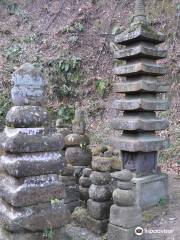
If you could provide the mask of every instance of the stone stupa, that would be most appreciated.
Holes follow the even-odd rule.
[[[144,0],[136,0],[135,13],[130,27],[124,32],[115,37],[115,44],[126,46],[124,48],[115,52],[115,59],[125,61],[125,66],[118,62],[114,69],[114,74],[126,79],[114,84],[114,91],[117,93],[125,93],[125,98],[115,100],[112,107],[123,112],[123,116],[112,120],[112,127],[116,130],[123,130],[121,137],[111,137],[111,143],[115,148],[121,150],[123,164],[123,168],[128,169],[133,172],[135,176],[133,180],[136,185],[137,195],[137,202],[142,207],[148,207],[157,204],[161,198],[167,198],[167,176],[164,174],[159,174],[157,166],[158,151],[169,146],[169,139],[159,137],[156,132],[168,128],[168,120],[157,116],[156,111],[166,111],[169,107],[168,101],[159,97],[161,93],[167,92],[168,88],[167,84],[157,78],[166,74],[166,67],[158,64],[156,60],[166,58],[167,52],[158,48],[157,45],[165,41],[165,35],[155,30],[147,19],[145,13],[145,5]]]

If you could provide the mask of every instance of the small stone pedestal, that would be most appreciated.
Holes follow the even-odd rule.
[[[36,69],[30,64],[24,64],[13,74],[12,81],[14,85],[11,92],[12,100],[14,105],[8,112],[6,118],[6,126],[1,137],[1,148],[4,152],[0,159],[1,170],[0,177],[0,224],[2,228],[0,239],[7,240],[37,240],[44,239],[43,232],[51,228],[54,233],[54,239],[57,239],[58,231],[53,230],[60,228],[70,221],[70,213],[64,203],[65,192],[63,183],[59,178],[59,173],[64,167],[64,156],[61,150],[64,146],[64,141],[62,136],[58,134],[52,129],[47,129],[47,125],[49,121],[48,112],[43,106],[46,94],[45,89],[46,83],[40,71]]]
[[[117,184],[118,188],[114,190],[113,195],[113,200],[114,204],[111,206],[110,213],[110,221],[108,227],[108,240],[115,240],[119,239],[126,240],[131,240],[140,239],[142,238],[136,236],[135,233],[135,229],[137,226],[141,228],[142,220],[141,208],[135,205],[135,194],[133,190],[132,189],[133,185],[131,181],[133,176],[131,172],[128,170],[124,170],[116,174],[116,176],[118,180]]]
[[[137,205],[141,206],[142,209],[145,209],[156,205],[159,203],[160,199],[168,199],[168,175],[166,174],[156,174],[152,175],[146,176],[139,178],[134,177],[132,180],[136,187],[136,201]]]
[[[99,235],[104,233],[107,232],[107,228],[109,215],[109,211],[111,203],[110,198],[111,200],[111,195],[112,195],[110,187],[111,177],[110,173],[111,167],[111,161],[109,158],[99,157],[94,157],[92,163],[92,168],[93,170],[90,176],[91,182],[92,183],[89,189],[89,195],[90,199],[89,199],[87,204],[88,206],[88,214],[87,225],[88,229],[94,233]]]

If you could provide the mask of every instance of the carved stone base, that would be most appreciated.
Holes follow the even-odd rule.
[[[158,204],[159,204],[160,200],[168,199],[168,175],[166,174],[153,174],[155,175],[151,175],[143,177],[138,178],[134,177],[132,180],[132,181],[135,185],[136,191],[136,201],[139,206],[143,209],[154,206]]]

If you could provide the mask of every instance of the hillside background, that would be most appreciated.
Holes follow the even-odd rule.
[[[112,75],[113,57],[113,52],[118,47],[114,45],[113,41],[115,34],[123,31],[128,25],[132,17],[134,8],[134,0],[24,0],[0,0],[0,81],[2,91],[0,97],[0,116],[1,128],[3,128],[5,114],[11,105],[9,94],[11,83],[10,81],[12,72],[23,63],[30,62],[41,69],[49,80],[49,87],[48,92],[49,98],[48,107],[55,119],[59,116],[69,120],[72,115],[74,106],[79,105],[85,110],[87,121],[87,129],[91,139],[92,145],[99,144],[109,137],[113,133],[110,127],[110,119],[118,114],[111,109],[111,104],[115,96],[112,92],[112,84],[117,79]],[[160,161],[166,164],[166,168],[180,168],[180,4],[178,0],[146,0],[146,10],[148,17],[152,22],[153,26],[167,35],[167,40],[161,47],[168,49],[168,58],[160,62],[168,67],[168,73],[164,79],[169,82],[171,89],[168,93],[168,97],[171,102],[171,109],[161,115],[166,116],[170,122],[170,128],[162,133],[170,136],[172,142],[171,147],[160,155]]]

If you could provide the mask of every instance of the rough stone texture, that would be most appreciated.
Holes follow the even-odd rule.
[[[84,146],[89,145],[90,141],[89,143],[89,138],[85,135],[74,134],[70,134],[66,136],[65,139],[65,144],[67,147],[70,146],[80,146],[80,145]]]
[[[34,153],[41,152],[58,151],[58,150],[63,148],[64,146],[64,140],[62,136],[58,134],[51,135],[47,136],[32,136],[27,136],[20,134],[10,137],[6,136],[4,136],[0,143],[2,149],[7,152],[14,153]]]
[[[124,190],[129,190],[133,188],[133,183],[132,182],[128,182],[118,181],[117,183],[117,187]]]
[[[90,176],[90,177],[92,184],[99,185],[104,185],[108,184],[111,180],[111,176],[109,172],[101,172],[93,171]]]
[[[67,162],[73,165],[86,166],[87,166],[91,164],[92,156],[91,151],[87,149],[79,147],[70,147],[66,149],[65,156]]]
[[[136,46],[131,47],[127,47],[126,49],[115,51],[114,57],[118,59],[127,60],[127,59],[131,59],[133,57],[138,57],[144,58],[157,59],[166,58],[167,56],[167,51],[165,50],[160,50],[156,47],[152,46],[148,46],[150,45],[143,43],[141,43]]]
[[[123,171],[119,171],[112,173],[111,174],[112,177],[121,181],[128,182],[130,182],[132,179],[133,178],[133,174],[128,170],[124,169]]]
[[[129,28],[124,32],[120,34],[115,37],[115,41],[116,43],[124,45],[130,43],[137,43],[137,41],[146,41],[154,44],[158,44],[164,42],[165,40],[165,35],[157,31],[151,27],[146,25],[142,25],[140,24],[136,26],[132,26]]]
[[[34,204],[46,202],[51,201],[51,199],[61,199],[65,197],[65,195],[64,186],[60,180],[58,175],[54,174],[55,175],[50,175],[33,176],[24,178],[16,179],[13,177],[4,174],[0,174],[0,195],[2,199],[13,206],[19,207],[26,206],[34,205]]]
[[[148,97],[143,97],[137,96],[136,98],[128,99],[115,100],[113,103],[112,108],[123,111],[126,110],[131,110],[129,111],[136,110],[154,111],[164,111],[168,110],[169,106],[169,104],[167,100],[165,100],[157,99],[152,97],[146,98]]]
[[[83,201],[87,201],[89,198],[89,188],[86,188],[81,186],[79,187],[80,195],[80,199]]]
[[[84,134],[86,129],[86,125],[85,121],[84,112],[80,109],[76,109],[75,112],[75,117],[73,121],[72,122],[72,127],[73,133],[77,134],[82,135]]]
[[[109,185],[104,185],[100,186],[92,184],[89,189],[89,194],[90,198],[96,201],[97,201],[101,202],[110,200],[110,199],[112,195],[111,190]]]
[[[93,170],[95,170],[103,172],[110,171],[111,169],[111,159],[109,158],[101,157],[97,156],[96,158],[95,156],[93,157],[92,166]]]
[[[0,163],[3,169],[7,172],[12,176],[17,177],[25,177],[38,175],[45,174],[59,173],[64,167],[65,162],[64,161],[64,153],[61,151],[57,152],[47,152],[41,153],[43,152],[37,153],[26,153],[17,155],[15,154],[10,154],[2,155],[0,159]]]
[[[40,231],[46,229],[55,228],[61,227],[65,224],[69,223],[70,219],[70,214],[69,210],[65,206],[63,201],[58,202],[55,204],[47,203],[35,205],[28,207],[16,208],[9,205],[1,201],[0,216],[0,220],[2,225],[5,230],[12,232],[16,232],[25,230],[32,231]]]
[[[135,185],[136,189],[136,203],[143,209],[145,209],[156,205],[159,203],[160,199],[168,199],[168,176],[165,174],[153,174],[155,175],[144,176],[146,177],[134,178],[132,180]]]
[[[43,76],[41,72],[30,64],[29,63],[25,63],[18,69],[13,73],[12,78],[13,87],[11,91],[12,101],[14,105],[19,105],[17,106],[26,105],[41,105],[45,104],[46,100],[46,88],[47,82],[45,81]]]
[[[116,189],[113,193],[113,202],[118,205],[123,206],[130,206],[134,205],[135,201],[135,194],[132,190],[128,190]]]
[[[91,186],[91,181],[89,177],[87,177],[81,176],[79,180],[79,183],[82,187],[89,188],[90,184]]]
[[[119,157],[115,156],[111,158],[111,166],[112,170],[117,170],[115,171],[120,170],[122,169],[122,161]]]
[[[87,225],[89,230],[98,235],[100,235],[104,233],[106,233],[107,230],[108,220],[97,220],[88,216],[87,219]]]
[[[160,65],[155,64],[146,62],[142,62],[140,61],[137,63],[128,64],[124,66],[115,67],[113,70],[114,74],[122,76],[142,75],[145,74],[143,75],[161,76],[166,74],[166,68]]]
[[[110,201],[104,202],[100,202],[94,201],[91,199],[89,199],[87,204],[88,206],[88,211],[90,216],[95,219],[98,220],[108,219],[109,218],[110,208],[110,207],[112,203]]]
[[[90,177],[90,175],[92,171],[92,169],[90,168],[85,168],[83,171],[83,176],[86,177]]]
[[[39,232],[35,233],[31,232],[26,233],[28,232],[11,233],[6,231],[2,229],[0,229],[0,240],[43,240],[47,239],[46,235],[47,235],[46,231],[44,229],[44,232]],[[60,229],[53,229],[53,240],[71,240],[73,239],[69,236],[68,235],[64,227]]]
[[[135,228],[126,229],[110,224],[108,224],[108,239],[111,240],[139,240],[141,239],[142,240],[142,237],[138,236],[135,235]]]
[[[140,133],[134,134],[136,133],[130,133],[126,134],[125,136],[125,134],[120,137],[112,137],[110,140],[110,141],[116,149],[118,149],[131,152],[151,152],[160,150],[168,147],[170,142],[170,140],[168,139],[164,139],[159,137],[154,134]]]
[[[162,82],[158,81],[152,77],[149,76],[147,79],[147,77],[140,78],[142,77],[137,77],[137,80],[131,81],[130,80],[122,83],[115,83],[113,87],[114,92],[120,93],[141,92],[147,92],[149,91],[159,93],[167,92],[169,89],[169,85],[168,87],[167,83]]]
[[[88,213],[86,208],[82,207],[79,207],[75,208],[73,212],[71,217],[73,222],[78,226],[83,227],[81,228],[86,228],[87,224],[87,217]]]
[[[69,237],[70,235],[70,240],[78,240],[82,239],[95,240],[103,240],[103,236],[98,236],[87,229],[85,228],[80,228],[76,226],[74,226],[70,224],[66,226],[66,231],[68,235]],[[67,240],[62,238],[62,239],[59,240]]]
[[[114,119],[112,122],[112,127],[117,130],[121,130],[119,129],[126,130],[147,130],[145,131],[159,130],[166,129],[169,125],[168,120],[160,118],[147,116],[133,116],[129,115],[131,116],[125,116],[120,119]]]
[[[65,205],[67,198],[72,195],[74,197],[76,192],[71,190],[67,195],[66,187],[59,176],[60,172],[64,167],[64,155],[61,150],[64,148],[64,139],[62,135],[56,133],[55,129],[48,127],[49,123],[49,118],[47,110],[41,106],[46,100],[45,88],[47,84],[41,72],[28,63],[20,67],[13,75],[12,81],[14,85],[11,93],[13,104],[19,106],[13,106],[6,115],[6,128],[1,136],[0,145],[2,153],[0,160],[1,173],[0,176],[0,224],[3,232],[1,238],[10,240],[19,239],[25,240],[30,239],[42,239],[41,233],[48,229],[57,229],[70,222],[70,210],[71,206]],[[55,239],[58,239],[57,234],[58,230],[55,230]],[[64,234],[59,232],[60,236],[65,236]]]
[[[10,127],[20,128],[24,127],[28,128],[29,127],[38,127],[45,126],[49,124],[49,115],[46,109],[42,107],[38,106],[13,106],[8,112],[6,116],[6,125]]]
[[[142,218],[141,211],[140,207],[136,206],[132,206],[126,207],[125,206],[121,207],[114,204],[111,206],[110,213],[110,222],[111,224],[125,228],[131,228],[140,225],[142,222]]]

